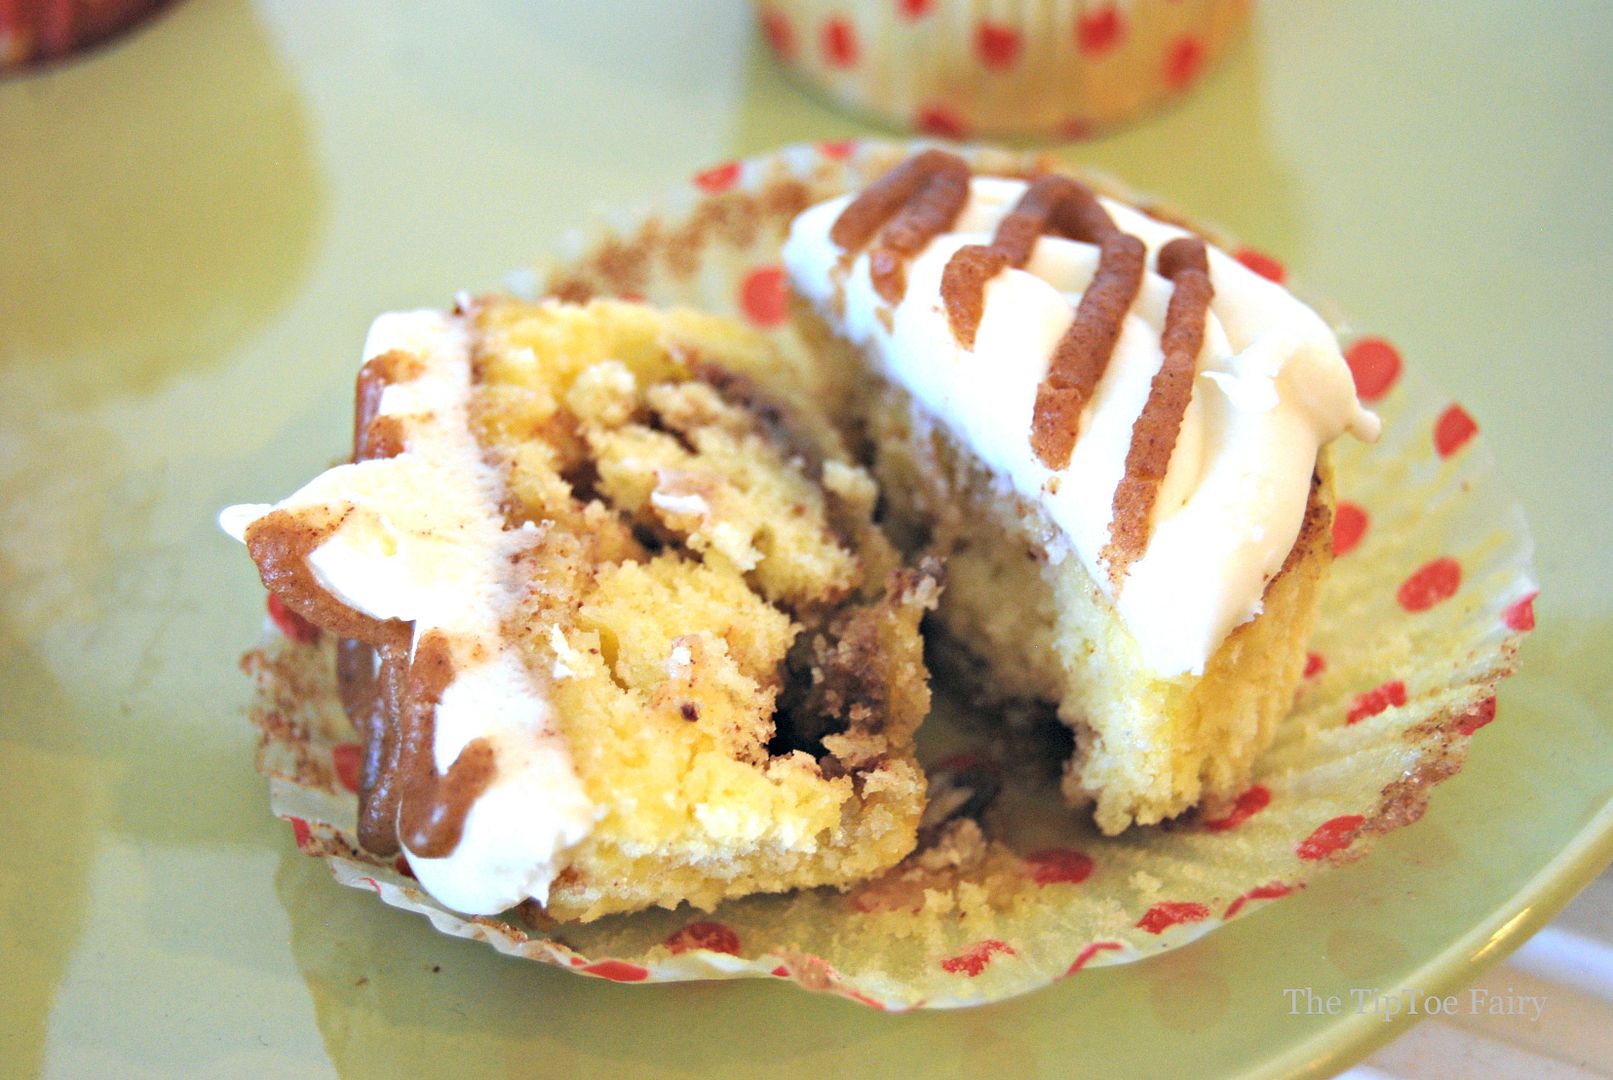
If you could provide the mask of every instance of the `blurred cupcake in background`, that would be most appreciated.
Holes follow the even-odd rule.
[[[1011,136],[1077,139],[1129,121],[1189,91],[1247,24],[1251,0],[756,0],[762,36],[784,67],[843,107],[899,129],[948,138]]]
[[[38,62],[58,59],[118,34],[165,5],[169,0],[0,0],[0,73]]]

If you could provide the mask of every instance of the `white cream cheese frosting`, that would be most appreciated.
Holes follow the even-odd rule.
[[[1099,199],[1120,230],[1140,238],[1149,250],[1148,268],[1107,367],[1081,417],[1075,448],[1065,468],[1049,469],[1032,449],[1031,432],[1037,389],[1098,263],[1098,247],[1056,236],[1041,237],[1023,269],[1006,268],[988,281],[974,345],[959,345],[944,310],[940,283],[946,263],[962,246],[990,244],[995,226],[1027,189],[1020,179],[974,177],[967,201],[950,229],[936,236],[907,265],[906,291],[893,309],[874,289],[866,250],[850,260],[829,234],[852,194],[815,205],[796,217],[782,256],[793,286],[839,334],[870,356],[883,376],[905,389],[920,407],[1022,496],[1036,503],[1068,541],[1068,549],[1049,552],[1057,560],[1072,551],[1112,600],[1150,667],[1164,677],[1199,672],[1232,629],[1259,614],[1265,586],[1282,567],[1301,527],[1319,448],[1348,430],[1364,440],[1377,438],[1378,419],[1360,405],[1335,335],[1323,320],[1291,294],[1212,247],[1208,251],[1213,297],[1191,397],[1153,512],[1147,545],[1114,588],[1103,558],[1134,427],[1163,359],[1161,335],[1173,285],[1153,268],[1161,247],[1189,233],[1113,200]]]
[[[278,504],[235,505],[220,513],[220,526],[239,540],[254,521],[277,508],[352,507],[340,524],[306,559],[318,584],[347,606],[376,619],[413,622],[415,642],[435,630],[454,642],[456,656],[478,655],[479,660],[458,667],[436,706],[433,754],[438,772],[445,774],[467,744],[484,738],[494,751],[495,775],[468,811],[458,843],[444,858],[425,858],[403,848],[420,885],[446,906],[470,914],[497,914],[529,898],[543,904],[566,851],[587,836],[599,813],[582,789],[564,742],[554,728],[546,695],[500,627],[518,595],[512,557],[535,541],[532,528],[508,529],[499,508],[501,481],[482,457],[466,417],[471,388],[470,333],[459,317],[431,310],[383,315],[373,324],[365,345],[365,359],[402,349],[421,360],[419,376],[384,388],[377,415],[397,417],[407,433],[407,450],[393,457],[336,466]]]

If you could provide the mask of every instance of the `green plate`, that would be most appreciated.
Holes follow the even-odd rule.
[[[0,830],[0,972],[0,1072],[123,1076],[562,1072],[575,1075],[1114,1074],[1278,1075],[1336,1070],[1407,1023],[1352,1009],[1351,990],[1445,992],[1517,945],[1613,856],[1613,743],[1609,742],[1613,480],[1603,432],[1613,409],[1612,351],[1599,323],[1613,226],[1592,202],[1613,183],[1611,16],[1593,6],[1437,15],[1386,3],[1262,8],[1252,38],[1176,111],[1061,157],[1108,170],[1281,257],[1305,292],[1334,297],[1362,328],[1392,337],[1421,375],[1461,397],[1522,499],[1540,546],[1540,625],[1460,776],[1439,788],[1426,819],[1298,895],[1156,960],[1097,971],[997,1007],[894,1016],[760,982],[624,987],[505,959],[336,885],[267,812],[242,711],[251,691],[234,663],[261,620],[251,568],[211,521],[222,504],[288,490],[340,451],[354,359],[370,315],[498,281],[600,205],[622,205],[713,162],[788,142],[860,134],[776,76],[736,4],[485,5],[411,15],[392,5],[188,0],[132,37],[61,70],[0,81]],[[1299,990],[1341,997],[1339,1014],[1291,1008]]]

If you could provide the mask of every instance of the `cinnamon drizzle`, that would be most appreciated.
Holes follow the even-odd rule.
[[[457,667],[448,636],[437,630],[426,632],[416,644],[403,691],[399,721],[394,727],[397,744],[391,781],[399,786],[397,829],[411,854],[431,859],[450,855],[458,844],[469,809],[496,774],[493,746],[484,738],[476,738],[466,744],[445,775],[437,771],[434,748],[436,712],[444,691],[456,675]]]
[[[874,241],[869,253],[871,280],[878,295],[893,306],[900,301],[906,287],[906,262],[955,221],[967,200],[971,172],[966,162],[955,154],[931,149],[914,156],[873,183],[845,208],[830,229],[830,239],[845,251],[854,252]]]
[[[403,681],[408,669],[408,641],[396,634],[392,640],[376,643],[344,638],[338,641],[336,674],[345,709],[364,745],[359,778],[358,838],[362,847],[378,855],[393,855],[399,850],[397,823],[399,804],[397,748]],[[406,436],[398,418],[378,415],[386,385],[419,377],[422,368],[418,357],[396,349],[372,358],[361,367],[355,385],[354,462],[394,457],[406,449]]]
[[[338,642],[337,673],[345,708],[363,742],[359,787],[358,840],[365,849],[379,855],[393,855],[399,850],[397,824],[400,791],[398,785],[398,732],[404,681],[409,667],[409,643],[387,643],[374,648],[363,643],[344,639]]]
[[[1163,246],[1156,258],[1156,270],[1174,283],[1161,336],[1163,361],[1151,384],[1149,398],[1134,424],[1125,469],[1114,498],[1110,540],[1101,556],[1117,586],[1129,564],[1146,549],[1150,518],[1170,461],[1190,399],[1210,305],[1214,295],[1205,243],[1196,237],[1180,237]]]
[[[942,273],[941,298],[951,331],[961,347],[972,350],[984,312],[986,284],[1004,269],[1024,267],[1041,235],[1054,235],[1099,247],[1099,262],[1077,306],[1073,321],[1057,343],[1036,394],[1030,433],[1031,447],[1044,467],[1056,471],[1068,467],[1080,429],[1081,417],[1112,357],[1126,317],[1140,290],[1148,251],[1141,239],[1121,231],[1091,191],[1068,176],[1048,175],[1034,179],[1013,207],[999,220],[990,245],[969,245],[953,253]],[[1204,241],[1183,236],[1162,247],[1155,268],[1175,285],[1160,338],[1164,357],[1143,410],[1135,422],[1124,474],[1116,490],[1110,540],[1102,556],[1117,587],[1128,565],[1146,548],[1150,520],[1189,402],[1213,292]],[[876,292],[889,303],[898,304],[905,289],[905,263],[957,219],[968,197],[970,170],[960,157],[931,149],[911,158],[875,182],[847,206],[830,229],[830,239],[849,254],[879,238],[870,252],[870,273]]]
[[[1039,237],[1050,232],[1074,240],[1097,244],[1118,231],[1111,218],[1088,190],[1071,178],[1048,174],[1033,180],[1011,210],[998,222],[991,245],[969,245],[955,252],[943,272],[941,291],[951,328],[958,342],[971,349],[984,308],[984,289],[987,282],[1004,268],[1022,268],[1029,260]]]
[[[268,591],[276,594],[296,614],[339,637],[353,638],[372,644],[409,636],[409,625],[393,620],[379,620],[354,610],[336,599],[319,584],[307,562],[308,556],[341,527],[352,506],[272,510],[249,525],[243,534],[249,553],[258,567],[260,579]]]
[[[1081,414],[1109,363],[1124,322],[1140,288],[1147,248],[1136,237],[1115,231],[1099,239],[1100,258],[1094,275],[1079,301],[1074,319],[1055,347],[1047,371],[1038,387],[1031,428],[1031,444],[1042,464],[1055,471],[1067,467],[1079,432]]]
[[[1067,466],[1078,434],[1080,415],[1108,364],[1125,318],[1140,288],[1146,249],[1140,240],[1120,231],[1089,189],[1067,177],[1049,174],[1033,181],[1009,213],[1000,220],[990,246],[970,245],[955,253],[942,273],[941,294],[951,328],[960,344],[971,349],[983,314],[985,284],[1002,269],[1022,267],[1029,259],[1040,236],[1049,233],[1100,246],[1099,264],[1079,304],[1073,321],[1055,347],[1047,372],[1038,388],[1030,438],[1039,461],[1054,471]]]
[[[413,380],[421,374],[422,366],[418,357],[401,350],[392,350],[369,359],[363,366],[356,379],[355,396],[353,462],[390,457],[402,452],[401,430],[395,418],[379,416],[381,400],[387,385]],[[383,438],[381,433],[371,429],[382,423],[395,438]]]
[[[457,846],[470,807],[496,774],[492,746],[484,738],[469,742],[445,775],[437,772],[434,750],[436,708],[455,671],[449,640],[439,632],[430,632],[411,648],[412,625],[397,622],[378,624],[385,632],[360,633],[354,620],[375,623],[330,600],[338,612],[321,611],[320,624],[346,634],[338,643],[337,675],[345,710],[364,744],[359,781],[358,840],[365,849],[380,856],[398,853],[401,839],[414,855],[431,858],[447,856]],[[385,386],[420,377],[422,362],[410,353],[395,350],[370,359],[355,380],[354,462],[394,457],[406,450],[406,429],[397,417],[378,414]],[[285,560],[322,597],[303,560],[334,528],[299,544],[300,556]],[[300,580],[290,594],[306,593]]]

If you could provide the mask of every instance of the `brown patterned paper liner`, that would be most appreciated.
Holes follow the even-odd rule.
[[[759,29],[774,58],[788,73],[839,106],[901,129],[938,137],[1041,136],[1080,139],[1133,119],[1186,95],[1244,30],[1251,12],[1248,0],[769,0],[754,0]]]
[[[1381,338],[1356,337],[1346,347],[1358,391],[1384,419],[1385,436],[1374,446],[1343,439],[1333,449],[1339,504],[1333,533],[1336,551],[1302,689],[1248,790],[1229,808],[1107,838],[1059,803],[1053,771],[1036,766],[943,686],[920,737],[920,754],[930,769],[987,769],[1004,779],[1003,793],[984,819],[991,845],[960,868],[905,866],[845,894],[825,889],[733,900],[708,913],[682,907],[557,926],[538,917],[466,918],[444,910],[414,884],[404,865],[363,853],[354,840],[358,747],[334,688],[331,642],[271,601],[274,638],[243,661],[260,686],[252,716],[262,735],[258,766],[270,778],[272,810],[292,823],[299,848],[328,860],[339,882],[375,891],[384,902],[425,914],[439,930],[591,975],[633,983],[743,977],[783,978],[886,1010],[973,1005],[1027,992],[1088,967],[1127,962],[1176,947],[1297,889],[1331,865],[1363,856],[1379,835],[1419,820],[1434,785],[1461,769],[1472,734],[1495,718],[1495,685],[1511,672],[1522,635],[1533,627],[1532,541],[1469,414],[1402,370],[1400,355]],[[515,275],[512,286],[535,294],[628,296],[738,316],[770,332],[790,362],[809,362],[790,324],[779,250],[791,217],[809,204],[868,182],[914,148],[906,143],[799,146],[704,171],[666,197],[575,238],[552,266]],[[1033,157],[977,148],[968,152],[977,170],[1022,176],[1052,166]],[[1239,257],[1265,275],[1281,278],[1281,265],[1246,250]],[[1132,197],[1161,217],[1176,215]]]

